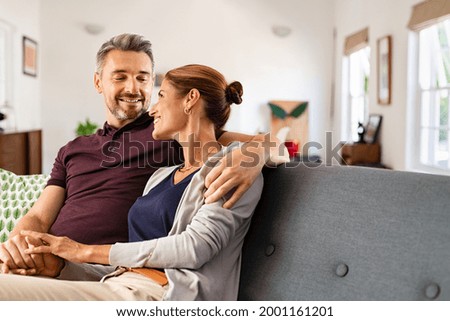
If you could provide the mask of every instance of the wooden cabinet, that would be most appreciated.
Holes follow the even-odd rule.
[[[42,153],[41,130],[34,130],[32,131],[24,131],[4,132],[0,133],[0,168],[13,172],[18,175],[39,174],[42,172]]]
[[[344,164],[351,165],[379,164],[381,161],[381,149],[378,143],[371,144],[359,143],[355,143],[351,144],[344,144],[342,147],[341,154]]]

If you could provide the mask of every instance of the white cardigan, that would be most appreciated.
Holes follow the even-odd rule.
[[[204,180],[206,176],[221,158],[240,144],[234,143],[209,159],[205,164],[193,177],[183,194],[177,209],[173,226],[167,237],[146,241],[131,243],[117,243],[112,246],[110,253],[110,264],[118,266],[164,268],[169,281],[169,288],[163,300],[236,300],[238,295],[241,260],[241,250],[245,235],[250,225],[251,217],[260,198],[263,185],[263,178],[261,173],[251,187],[231,209],[222,208],[225,198],[213,204],[205,204],[203,195],[205,191]],[[165,178],[172,173],[176,166],[158,169],[148,181],[143,194],[145,195]]]

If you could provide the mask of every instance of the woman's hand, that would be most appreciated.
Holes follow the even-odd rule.
[[[24,251],[28,254],[36,254],[40,253],[45,254],[52,254],[71,262],[78,263],[88,263],[109,264],[109,252],[112,245],[88,245],[76,242],[67,237],[60,237],[49,234],[25,230],[19,233],[29,239],[28,240],[29,244],[34,244]],[[37,241],[33,241],[29,238],[39,239],[42,245],[35,245]]]
[[[69,261],[78,263],[82,263],[86,262],[86,258],[89,254],[89,250],[88,246],[74,241],[66,237],[59,237],[44,233],[32,231],[21,231],[21,235],[25,236],[27,241],[30,246],[25,251],[26,254],[52,254]],[[38,243],[34,240],[41,240],[41,245],[35,245]]]

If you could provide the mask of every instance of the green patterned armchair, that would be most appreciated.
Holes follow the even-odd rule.
[[[39,196],[44,188],[49,177],[48,175],[17,175],[11,172],[1,169],[0,170],[0,242],[3,242],[7,240],[8,236],[20,218],[27,213]]]

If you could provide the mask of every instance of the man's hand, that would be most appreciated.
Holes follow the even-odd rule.
[[[29,254],[33,257],[36,256],[42,256],[44,265],[38,268],[24,271],[16,271],[16,273],[28,275],[35,275],[53,277],[57,277],[65,265],[64,260],[61,258],[52,254],[44,253],[46,254]],[[42,246],[43,242],[39,239],[34,238],[30,236],[26,236],[25,238],[27,242],[28,246],[27,252],[34,249],[38,246]]]
[[[247,141],[241,147],[224,156],[218,165],[212,169],[205,179],[205,185],[207,189],[205,196],[205,203],[212,203],[223,197],[234,188],[236,189],[230,199],[225,202],[223,208],[231,208],[249,188],[253,183],[260,173],[264,165],[272,166],[276,166],[289,161],[289,157],[286,147],[275,137],[268,134],[263,134],[252,136],[235,133],[226,132],[220,137],[219,142],[223,145],[227,145],[233,141]]]
[[[223,205],[224,208],[231,208],[242,196],[250,187],[259,175],[264,165],[265,161],[259,150],[259,144],[254,142],[250,142],[239,148],[234,150],[229,154],[225,155],[218,165],[212,169],[205,179],[205,185],[207,189],[205,196],[205,203],[212,203],[224,196],[234,188],[236,188],[231,197]]]
[[[34,266],[29,266],[23,267],[23,265],[18,265],[14,263],[12,259],[8,261],[7,259],[7,264],[2,264],[2,273],[10,273],[24,275],[37,275],[42,276],[55,277],[59,275],[61,271],[64,266],[64,260],[58,257],[51,254],[24,254],[25,250],[20,253],[24,257],[31,257],[32,261],[34,262]],[[20,235],[16,235],[8,241],[17,241],[18,239],[25,240],[26,245],[25,249],[33,248],[42,244],[41,240],[34,239],[27,237],[26,238]],[[7,255],[9,253],[3,253]],[[23,243],[22,248],[23,250]]]
[[[0,261],[3,262],[2,267],[1,273],[5,273],[12,272],[23,269],[26,270],[36,270],[44,268],[44,260],[42,255],[30,255],[25,253],[25,251],[28,247],[28,243],[26,241],[24,236],[20,235],[15,235],[9,239],[5,242],[0,244]]]

